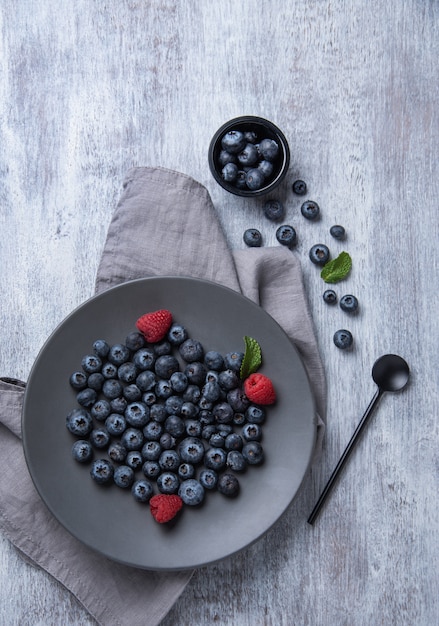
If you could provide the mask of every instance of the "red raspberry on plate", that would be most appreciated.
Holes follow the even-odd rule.
[[[180,496],[173,494],[156,494],[149,501],[151,514],[158,523],[165,523],[174,518],[181,509],[183,505],[183,502]]]
[[[172,323],[172,314],[167,310],[164,309],[144,314],[137,320],[136,325],[137,329],[143,334],[147,342],[154,343],[161,341],[166,335]]]
[[[254,373],[244,380],[244,390],[247,397],[253,403],[260,405],[266,405],[273,404],[276,400],[276,394],[271,380],[265,375],[258,373]]]

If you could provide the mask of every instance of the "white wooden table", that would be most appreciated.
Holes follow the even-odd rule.
[[[186,172],[208,187],[232,248],[242,246],[242,232],[250,226],[261,228],[267,245],[275,245],[274,227],[261,215],[262,202],[242,201],[221,191],[209,173],[206,154],[210,137],[220,124],[240,114],[265,116],[283,128],[293,153],[288,181],[304,178],[323,215],[317,224],[306,223],[299,213],[300,199],[286,193],[287,221],[297,227],[305,282],[328,380],[328,424],[322,460],[308,476],[298,497],[280,522],[262,540],[233,559],[199,570],[164,622],[164,626],[292,626],[390,626],[425,626],[439,623],[438,407],[438,211],[439,3],[435,0],[394,2],[350,0],[259,0],[210,2],[159,0],[79,0],[61,4],[54,0],[3,0],[0,9],[0,151],[1,315],[0,374],[26,379],[39,349],[58,323],[93,293],[95,271],[126,170],[135,165],[158,165]],[[0,536],[0,626],[92,626],[93,621],[71,596],[47,574],[24,563],[5,538]],[[370,373],[374,359],[387,352],[400,353],[411,365],[412,377],[408,390],[384,399],[332,497],[314,528],[305,521],[337,460],[375,390]],[[307,257],[310,246],[322,242],[351,253],[353,273],[336,291],[357,294],[361,311],[354,319],[322,302],[323,283]],[[342,353],[331,343],[334,330],[347,325],[355,336],[355,349]],[[336,222],[345,226],[349,236],[342,245],[331,240],[327,229]]]

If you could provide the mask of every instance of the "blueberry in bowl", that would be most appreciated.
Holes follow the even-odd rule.
[[[271,192],[282,182],[289,168],[290,152],[288,143],[282,131],[270,121],[260,117],[252,116],[243,116],[232,119],[221,126],[214,135],[210,143],[208,154],[209,167],[214,178],[225,190],[236,195],[246,197],[257,197]]]

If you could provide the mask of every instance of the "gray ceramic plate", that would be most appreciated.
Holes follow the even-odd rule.
[[[315,440],[316,428],[313,401],[306,373],[296,350],[282,329],[265,311],[234,291],[209,282],[186,278],[164,277],[137,280],[122,284],[90,299],[66,318],[45,343],[32,369],[26,391],[22,418],[24,450],[31,476],[40,495],[52,513],[67,530],[85,544],[115,561],[146,569],[167,570],[199,567],[230,556],[260,538],[281,516],[293,500],[309,467]],[[191,336],[201,341],[206,350],[215,349],[224,354],[230,351],[244,351],[243,335],[254,337],[262,346],[263,364],[260,370],[274,381],[278,397],[276,405],[270,408],[263,429],[263,443],[266,459],[262,466],[250,468],[241,478],[241,492],[237,499],[228,499],[220,494],[209,492],[201,509],[186,507],[172,528],[156,523],[151,516],[147,505],[138,504],[130,493],[116,487],[102,488],[89,478],[89,468],[72,461],[70,450],[74,440],[65,427],[66,414],[76,406],[75,395],[68,382],[71,373],[79,368],[83,356],[91,352],[93,341],[102,337],[110,343],[122,342],[135,327],[135,322],[141,314],[162,308],[169,309],[176,320],[184,325]]]

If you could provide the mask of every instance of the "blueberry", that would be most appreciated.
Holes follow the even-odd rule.
[[[262,437],[262,431],[261,426],[257,424],[248,423],[243,426],[242,433],[243,438],[247,441],[260,441]]]
[[[110,401],[111,412],[117,413],[124,414],[125,411],[128,405],[128,402],[126,398],[122,397],[118,397],[113,399]]]
[[[254,131],[245,131],[244,134],[245,139],[247,142],[248,143],[256,144],[258,139],[257,133]]]
[[[218,432],[214,432],[211,436],[209,440],[209,444],[211,447],[218,448],[224,448],[225,446],[225,437],[221,434]]]
[[[188,463],[185,462],[180,465],[177,472],[178,476],[181,480],[186,480],[194,477],[195,475],[195,468],[192,464]]]
[[[175,415],[170,415],[165,422],[165,428],[168,433],[175,437],[181,437],[185,431],[185,425],[183,420],[179,416]]]
[[[187,363],[198,362],[202,361],[204,357],[204,350],[202,345],[199,341],[190,338],[185,341],[179,346],[179,352],[181,356]]]
[[[330,229],[330,234],[336,239],[341,240],[345,239],[346,232],[344,227],[340,225],[333,225]]]
[[[166,419],[168,415],[165,407],[164,404],[158,403],[154,404],[150,407],[150,418],[156,421],[160,422],[164,422]]]
[[[204,456],[204,464],[206,468],[211,469],[218,471],[222,470],[226,465],[227,455],[225,451],[221,448],[216,447],[212,447],[207,450]]]
[[[213,407],[213,402],[209,401],[206,397],[201,397],[199,400],[198,405],[200,412],[199,414],[200,418],[198,419],[201,419],[201,414],[206,412],[210,412]]]
[[[166,494],[172,494],[177,493],[179,486],[180,482],[176,473],[168,471],[159,475],[157,479],[157,486],[160,492]]]
[[[84,371],[88,374],[100,371],[102,367],[102,363],[101,359],[97,356],[93,354],[94,355],[88,355],[84,356],[81,362],[82,367]]]
[[[274,168],[273,163],[267,160],[261,160],[258,165],[258,168],[262,173],[265,178],[269,178],[272,174],[274,170]]]
[[[246,181],[247,175],[245,170],[239,170],[238,173],[235,183],[236,188],[241,189],[246,189],[247,187],[247,183]]]
[[[180,369],[179,364],[176,358],[172,355],[164,355],[159,357],[158,357],[155,363],[155,372],[159,378],[169,380],[172,374]]]
[[[127,457],[127,449],[118,441],[110,443],[108,448],[107,453],[111,461],[115,463],[121,463],[126,461]]]
[[[248,407],[250,402],[244,392],[239,386],[227,393],[227,402],[232,408],[234,412],[240,413],[245,412]]]
[[[125,489],[131,488],[133,484],[134,480],[134,472],[132,468],[128,466],[122,465],[115,469],[114,474],[114,483],[119,487]]]
[[[242,451],[243,456],[246,461],[249,465],[257,465],[261,464],[264,460],[264,452],[262,447],[260,443],[256,441],[250,441],[243,446]]]
[[[204,382],[207,371],[205,365],[200,361],[196,361],[188,364],[185,368],[184,372],[188,380],[188,384],[194,384],[200,386]]]
[[[99,372],[95,372],[95,373],[90,374],[87,381],[88,387],[96,391],[100,391],[102,389],[105,379],[103,375]]]
[[[274,140],[269,138],[265,138],[260,141],[259,146],[259,152],[263,158],[269,161],[274,161],[277,157],[279,153],[279,147],[278,143]]]
[[[194,420],[198,415],[199,411],[199,407],[191,402],[184,402],[181,406],[180,413],[180,415],[188,420]]]
[[[226,150],[221,150],[218,156],[218,162],[220,166],[224,166],[228,163],[236,163],[237,161],[236,155]]]
[[[259,190],[263,185],[265,180],[265,176],[259,168],[251,168],[246,174],[246,184],[249,190],[254,191]]]
[[[93,455],[93,451],[92,446],[90,442],[85,440],[76,440],[72,447],[72,455],[75,460],[80,463],[87,463],[92,459]]]
[[[105,428],[100,427],[92,430],[89,437],[90,442],[94,448],[100,449],[104,449],[109,445],[110,441],[110,436],[108,432]]]
[[[161,447],[159,442],[155,441],[147,441],[143,446],[141,450],[142,457],[146,461],[157,461],[162,451]]]
[[[168,380],[161,379],[157,383],[154,389],[154,392],[157,398],[165,400],[171,396],[174,392],[172,386]]]
[[[354,295],[348,294],[341,297],[340,302],[340,307],[344,312],[351,313],[351,314],[357,312],[358,308],[358,301],[357,299]]]
[[[244,424],[246,420],[245,414],[243,413],[235,412],[233,418],[233,424],[238,425],[240,426]]]
[[[152,390],[154,388],[157,381],[156,375],[150,370],[145,370],[140,373],[137,377],[135,382],[137,386],[140,390],[144,392]]]
[[[230,424],[233,418],[233,414],[234,412],[232,406],[227,402],[220,402],[214,406],[212,411],[216,421],[219,424]]]
[[[239,451],[242,449],[243,445],[243,441],[241,437],[238,433],[233,433],[232,431],[225,439],[225,449],[230,451],[231,450],[235,450]]]
[[[213,411],[204,409],[205,410],[201,410],[199,416],[198,415],[198,420],[202,426],[203,427],[207,425],[215,424],[214,423],[214,417],[212,412]]]
[[[237,156],[238,162],[243,166],[253,166],[258,162],[259,156],[257,147],[253,143],[248,143],[244,148]]]
[[[212,435],[216,432],[217,432],[217,427],[216,425],[212,423],[208,423],[203,426],[202,433],[202,437],[204,440],[209,441]]]
[[[101,339],[97,339],[93,344],[93,349],[95,354],[102,359],[107,357],[110,347],[108,343],[105,340]]]
[[[145,403],[137,401],[129,404],[126,409],[124,415],[127,423],[131,426],[137,428],[143,428],[147,424],[150,419],[150,409]]]
[[[241,452],[236,450],[230,450],[227,455],[227,466],[233,471],[242,472],[247,469],[247,463],[244,458]]]
[[[111,400],[121,396],[123,392],[123,388],[121,384],[118,380],[114,379],[108,379],[104,382],[102,390],[103,394],[107,399]]]
[[[285,209],[283,204],[280,200],[274,199],[266,201],[263,208],[265,217],[271,221],[278,221],[284,218],[285,214]]]
[[[297,236],[296,231],[291,225],[282,225],[277,229],[276,234],[276,238],[279,243],[286,246],[290,248],[296,245],[297,240]]]
[[[161,446],[163,450],[167,450],[171,449],[175,447],[177,441],[175,437],[173,437],[170,433],[166,432],[164,432],[160,437],[159,441]]]
[[[235,372],[239,372],[241,367],[244,355],[242,352],[228,352],[224,357],[225,368],[231,370]]]
[[[147,480],[142,479],[134,482],[131,489],[131,492],[134,497],[136,501],[144,503],[149,501],[153,494],[153,488],[151,483]]]
[[[98,398],[96,391],[87,387],[85,390],[79,391],[76,397],[78,403],[83,407],[87,408],[91,408],[96,402]]]
[[[169,471],[176,471],[180,464],[180,456],[175,449],[170,449],[162,452],[159,457],[158,461],[161,469]]]
[[[105,420],[111,412],[111,407],[108,401],[104,399],[100,399],[90,408],[90,412],[92,417],[99,421],[105,421]]]
[[[132,363],[141,371],[147,370],[151,370],[153,367],[156,359],[156,355],[152,349],[144,347],[135,352],[132,358]]]
[[[165,408],[169,415],[175,415],[180,416],[182,407],[184,403],[184,399],[180,396],[176,395],[172,395],[165,400]]]
[[[82,371],[78,371],[71,374],[69,381],[72,388],[78,391],[80,391],[86,388],[87,386],[87,375]]]
[[[179,323],[172,324],[167,336],[168,340],[172,345],[177,346],[184,342],[188,337],[186,329]]]
[[[145,477],[153,479],[157,478],[161,471],[161,469],[157,461],[151,460],[145,462],[142,467],[142,472],[144,473]]]
[[[218,401],[221,395],[221,387],[216,381],[211,381],[206,383],[202,389],[202,396],[209,402],[214,402]]]
[[[121,442],[124,447],[129,451],[137,451],[141,449],[144,441],[144,436],[141,430],[136,428],[130,428],[126,429],[123,433],[121,438]]]
[[[351,347],[353,343],[353,337],[350,331],[345,329],[340,329],[335,332],[333,338],[334,344],[340,349],[347,349]]]
[[[251,423],[258,424],[263,424],[265,420],[266,416],[266,412],[264,408],[258,406],[250,405],[246,411],[245,416],[247,421]]]
[[[200,473],[199,478],[200,484],[206,489],[211,490],[215,489],[218,483],[218,473],[211,469],[203,469]]]
[[[231,162],[224,165],[221,171],[221,174],[224,181],[229,183],[233,183],[236,181],[238,173],[238,166],[234,163]]]
[[[103,365],[102,370],[101,372],[105,379],[111,379],[116,378],[117,374],[117,366],[111,363],[108,362]]]
[[[90,414],[84,409],[80,408],[73,409],[67,416],[66,421],[67,429],[73,434],[80,437],[84,437],[88,435],[93,428],[93,421]]]
[[[323,300],[328,304],[335,304],[337,301],[337,296],[335,291],[331,289],[327,289],[323,294]]]
[[[163,433],[163,428],[162,424],[156,421],[150,421],[143,429],[143,434],[147,440],[153,440],[160,441],[161,437]]]
[[[232,130],[223,135],[221,140],[221,144],[222,148],[232,154],[237,154],[242,151],[246,144],[246,140],[244,134],[240,131],[236,130]]]
[[[149,407],[156,403],[157,399],[157,398],[153,391],[147,391],[149,392],[145,392],[142,396],[142,401]]]
[[[137,450],[132,450],[134,451],[130,451],[126,454],[126,458],[125,460],[126,464],[134,470],[137,470],[141,468],[143,464],[143,458],[141,452]]]
[[[158,357],[159,356],[167,355],[171,354],[172,350],[172,348],[171,343],[166,340],[162,340],[162,341],[155,343],[153,347],[154,354]]]
[[[123,395],[127,402],[135,402],[140,400],[142,396],[142,392],[138,387],[136,384],[132,383],[124,387],[123,391]]]
[[[306,183],[302,180],[298,180],[294,181],[292,185],[292,190],[294,194],[301,196],[305,195],[307,192],[307,187]]]
[[[115,344],[110,347],[107,357],[108,361],[114,365],[119,366],[123,363],[129,360],[130,356],[130,351],[125,345],[121,344]]]
[[[125,362],[118,368],[118,372],[117,376],[122,382],[129,383],[133,383],[137,377],[138,371],[134,363],[130,362]]]
[[[228,391],[238,386],[240,382],[239,378],[236,372],[227,368],[226,370],[221,371],[218,378],[218,382],[220,386],[223,390]]]
[[[121,415],[116,413],[111,413],[105,421],[105,425],[109,433],[114,436],[120,436],[125,431],[126,427],[126,422],[125,418]]]
[[[315,202],[310,200],[303,203],[301,207],[301,212],[304,217],[309,220],[315,220],[319,217],[320,211],[319,205]]]
[[[169,382],[171,387],[174,392],[179,393],[183,393],[187,389],[188,385],[188,378],[184,372],[174,372],[170,378]]]
[[[132,331],[134,332],[129,333],[125,341],[126,346],[130,351],[135,352],[144,347],[146,342],[144,337],[141,333],[137,331]]]
[[[309,252],[309,257],[312,262],[317,265],[325,265],[329,259],[330,254],[329,249],[325,244],[317,244],[312,246]]]
[[[90,472],[91,478],[99,484],[108,484],[113,481],[114,471],[114,467],[108,460],[104,459],[98,459],[93,462]]]
[[[250,228],[244,231],[243,240],[245,244],[249,247],[262,247],[262,236],[259,230],[255,228]]]
[[[194,384],[189,384],[182,397],[184,402],[191,402],[195,404],[198,403],[201,397],[201,390],[199,386]]]
[[[238,495],[240,486],[237,478],[233,474],[227,473],[223,473],[220,477],[218,481],[218,491],[224,495],[228,497],[235,497]]]
[[[182,482],[178,490],[178,494],[182,499],[185,504],[191,506],[198,506],[203,502],[205,494],[204,488],[198,480],[191,478]]]
[[[187,437],[181,441],[178,447],[180,457],[182,461],[190,463],[195,465],[199,463],[203,460],[204,454],[204,447],[201,439],[194,437]]]

